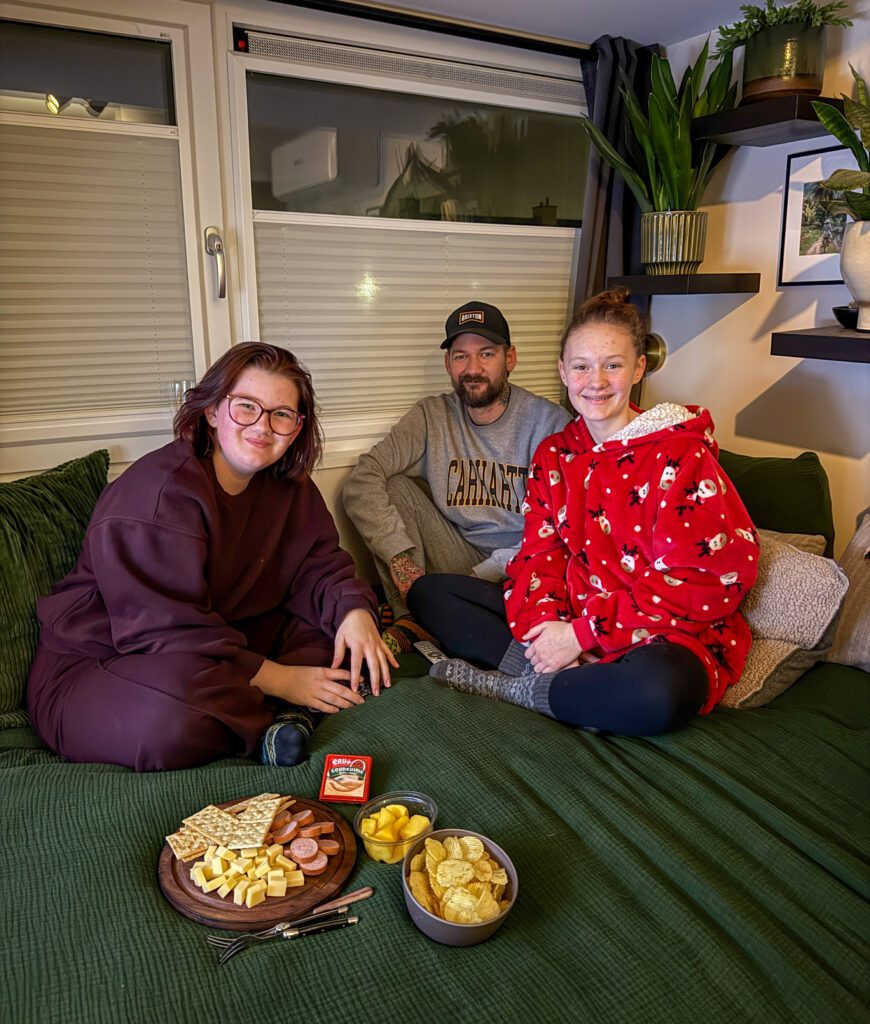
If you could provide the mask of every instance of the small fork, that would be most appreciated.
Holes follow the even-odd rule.
[[[364,887],[351,893],[320,905],[303,917],[279,923],[265,930],[254,933],[246,933],[235,938],[213,935],[207,936],[207,942],[214,947],[222,950],[219,962],[222,966],[229,958],[248,946],[259,941],[267,941],[281,936],[286,930],[300,926],[325,918],[337,917],[347,913],[347,908],[354,903],[370,898],[374,892],[373,887]]]

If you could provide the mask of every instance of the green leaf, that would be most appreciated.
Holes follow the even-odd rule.
[[[623,178],[635,197],[642,212],[653,212],[653,207],[645,184],[636,172],[632,169],[601,132],[587,117],[582,119],[585,128],[591,140],[598,150],[602,158],[614,168]]]
[[[838,169],[830,177],[821,183],[826,188],[833,190],[841,190],[862,189],[870,186],[870,172],[847,169]]]
[[[660,103],[668,103],[676,110],[677,93],[669,62],[653,54],[651,68],[651,95],[659,98]]]
[[[855,132],[851,127],[845,117],[835,108],[828,104],[818,101],[813,101],[812,106],[819,120],[829,133],[854,152],[860,170],[870,170],[870,159]]]
[[[858,100],[865,108],[870,104],[870,97],[868,97],[868,91],[866,83],[863,78],[850,63],[849,66],[857,87]]]
[[[702,82],[709,51],[709,35],[700,54],[691,70],[691,75],[690,79],[691,83],[692,95],[691,107],[694,109],[695,102],[701,93]]]
[[[677,196],[679,188],[676,160],[674,149],[674,135],[673,126],[666,112],[669,108],[666,101],[661,101],[656,94],[651,94],[649,104],[649,112],[652,141],[661,171],[663,190],[667,197],[666,205],[658,208],[672,210],[679,209]]]
[[[693,181],[686,209],[695,210],[699,207],[702,196],[712,175],[713,167],[713,160],[716,148],[715,144],[709,143],[705,146],[701,160],[693,176]]]
[[[870,196],[864,194],[859,192],[847,192],[843,198],[849,209],[849,212],[855,220],[870,220]]]
[[[844,97],[844,114],[851,127],[861,134],[862,143],[866,148],[870,148],[870,106],[862,105],[848,97]]]

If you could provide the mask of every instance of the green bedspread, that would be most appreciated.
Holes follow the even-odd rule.
[[[403,679],[384,697],[330,719],[316,732],[310,761],[295,769],[270,769],[235,760],[188,772],[139,775],[117,767],[66,764],[38,747],[28,729],[0,732],[0,782],[3,808],[2,891],[4,951],[0,1019],[11,1024],[251,1024],[270,1021],[317,1022],[577,1021],[610,1024],[767,1021],[815,1024],[865,1022],[868,999],[868,738],[870,691],[865,672],[828,666],[815,669],[772,705],[755,711],[718,711],[684,731],[652,739],[603,738],[576,732],[524,711],[441,689],[427,680]],[[465,950],[438,947],[415,930],[401,901],[400,868],[371,863],[362,852],[350,885],[372,884],[378,892],[358,909],[363,921],[354,929],[247,952],[219,970],[202,928],[177,914],[161,895],[155,876],[163,836],[200,806],[266,790],[316,797],[326,752],[371,753],[375,758],[373,793],[403,787],[420,788],[438,800],[440,825],[469,827],[490,836],[511,854],[520,876],[520,899],[502,930],[490,942]]]

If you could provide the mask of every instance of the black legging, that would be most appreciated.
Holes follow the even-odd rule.
[[[567,724],[627,735],[649,735],[671,730],[687,723],[696,715],[706,699],[708,684],[706,670],[698,657],[680,644],[661,642],[637,647],[613,662],[588,664],[557,673],[550,684],[548,698],[553,717]],[[416,620],[437,639],[447,653],[486,668],[498,667],[512,639],[506,620],[501,586],[474,577],[455,574],[429,574],[417,579],[407,596],[408,607]]]

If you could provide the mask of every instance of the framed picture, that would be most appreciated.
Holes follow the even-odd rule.
[[[836,146],[788,155],[784,192],[778,277],[778,286],[833,284],[843,284],[839,269],[839,257],[844,232],[848,222],[845,214],[831,214],[830,205],[841,193],[826,189],[820,184],[838,168],[855,168],[855,158],[847,147]]]

